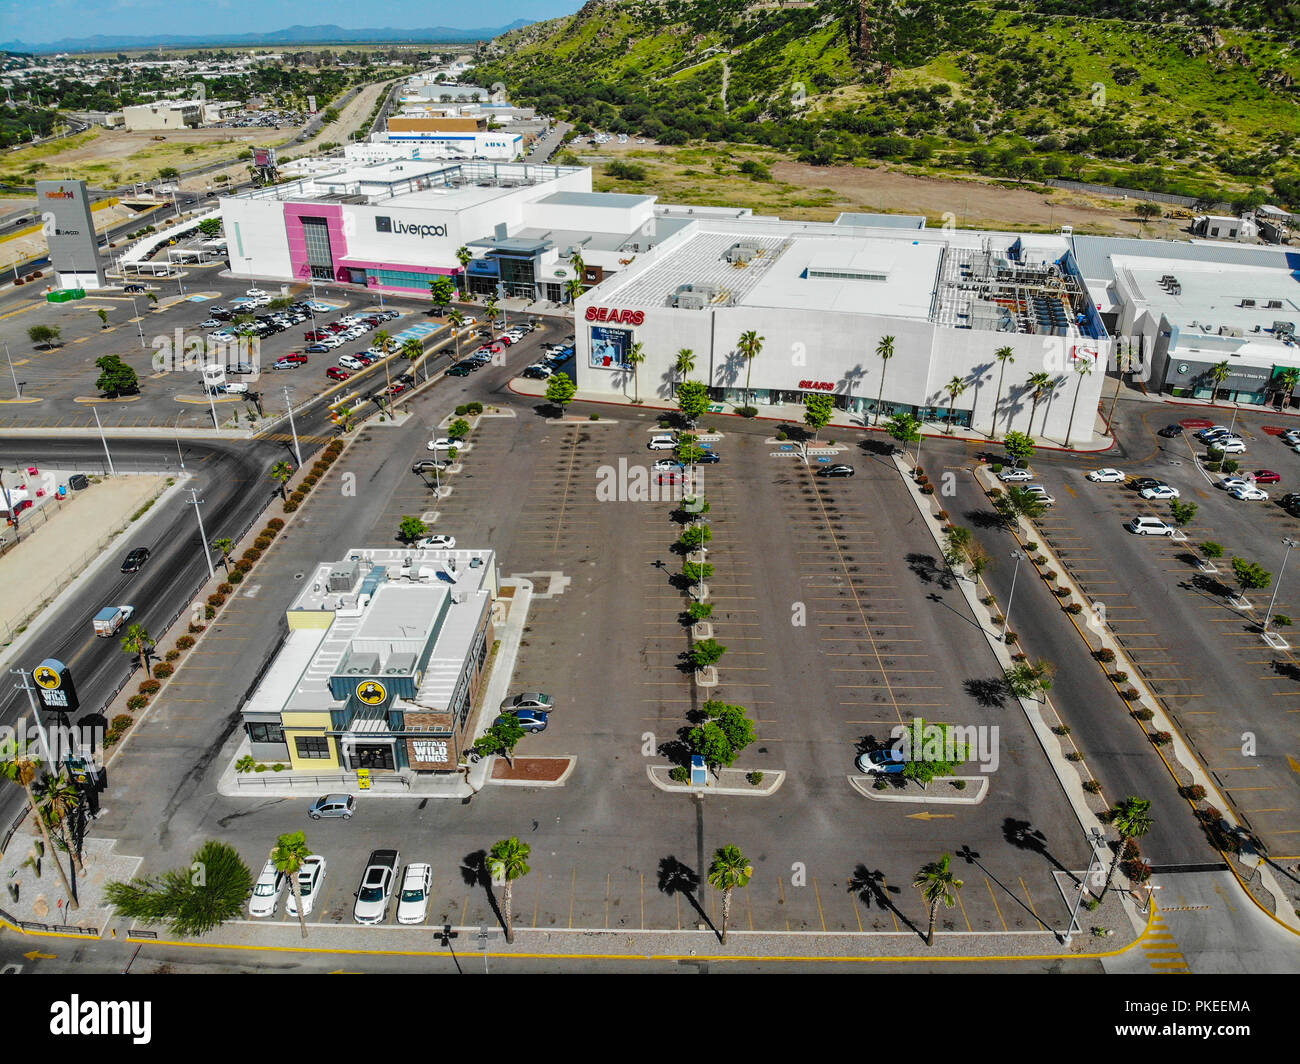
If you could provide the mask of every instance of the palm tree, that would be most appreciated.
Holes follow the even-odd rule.
[[[1117,804],[1111,824],[1119,834],[1120,840],[1106,878],[1101,894],[1102,899],[1110,887],[1112,879],[1122,855],[1126,842],[1130,839],[1138,839],[1147,834],[1153,823],[1150,813],[1151,800],[1130,796]]]
[[[474,258],[472,253],[466,246],[462,246],[456,251],[456,256],[461,268],[461,276],[466,282],[464,292],[465,296],[468,297],[467,269],[469,262]]]
[[[634,403],[639,403],[639,365],[645,361],[644,344],[638,341],[631,345],[626,356],[627,362],[633,367],[634,379]]]
[[[1278,373],[1274,380],[1275,387],[1279,392],[1285,388],[1286,394],[1286,406],[1291,405],[1295,389],[1300,383],[1300,369],[1290,368]]]
[[[735,887],[746,887],[753,873],[753,869],[739,848],[733,845],[727,845],[716,850],[708,871],[708,880],[711,886],[723,893],[721,944],[726,944],[732,894]]]
[[[885,335],[879,340],[875,353],[882,361],[881,377],[875,414],[875,424],[879,425],[885,376],[888,360],[894,356],[894,347],[895,337],[891,335]]]
[[[682,348],[677,353],[674,365],[674,369],[680,381],[685,379],[695,369],[696,363],[692,348]]]
[[[15,752],[13,756],[0,762],[0,775],[22,787],[26,794],[27,800],[33,810],[41,808],[33,791],[33,784],[41,769],[41,762],[22,753]],[[44,816],[37,815],[35,819],[44,841],[46,851],[54,862],[68,900],[68,907],[74,909],[79,907],[71,886],[51,841]]]
[[[1030,376],[1027,382],[1032,391],[1032,403],[1029,433],[1032,437],[1032,426],[1037,408],[1042,398],[1053,387],[1053,378],[1048,372],[1040,372]]]
[[[294,470],[289,462],[282,460],[273,464],[269,473],[270,477],[278,481],[280,485],[280,491],[282,499],[286,497],[286,485],[293,475]]]
[[[967,389],[967,385],[961,377],[955,376],[948,382],[947,389],[950,395],[950,411],[948,419],[948,434],[952,434],[953,426],[953,408],[958,397]]]
[[[493,296],[486,301],[484,309],[485,315],[490,325],[495,329],[495,321],[501,312],[495,296]]]
[[[230,566],[230,557],[235,547],[235,543],[233,539],[223,537],[217,539],[212,542],[212,548],[218,550],[221,554],[221,560],[228,573]]]
[[[763,344],[765,338],[758,336],[754,330],[746,330],[739,338],[737,342],[737,349],[746,362],[747,369],[746,382],[746,407],[750,406],[750,378],[753,362],[761,352]]]
[[[413,362],[423,354],[423,345],[419,339],[415,337],[408,337],[401,345],[400,352]]]
[[[379,348],[386,358],[391,351],[393,342],[392,335],[386,330],[379,330],[375,335],[375,346]]]
[[[81,806],[81,791],[64,772],[57,776],[47,775],[32,788],[41,802],[41,812],[49,826],[58,833],[65,848],[75,863],[78,873],[84,875],[85,869],[70,823],[72,813]]]
[[[146,672],[146,677],[151,676],[149,662],[149,651],[155,646],[155,641],[143,625],[136,623],[130,625],[126,635],[121,641],[122,650],[133,656],[138,656],[140,661]]]
[[[1209,374],[1214,386],[1212,393],[1211,400],[1214,401],[1217,399],[1220,386],[1226,381],[1231,372],[1229,364],[1226,360],[1217,364],[1210,369]]]
[[[919,889],[929,908],[929,922],[926,940],[927,946],[933,946],[938,907],[941,901],[947,909],[956,904],[957,894],[964,882],[954,877],[949,866],[950,854],[943,854],[939,861],[928,863],[914,877],[913,885]]]
[[[521,878],[529,873],[530,869],[527,863],[531,850],[529,845],[521,842],[516,836],[496,842],[489,853],[489,864],[493,877],[503,882],[503,897],[506,937],[507,943],[513,943],[512,885],[515,879]]]
[[[1076,391],[1072,403],[1065,441],[1065,446],[1069,447],[1070,438],[1078,400],[1084,378],[1091,373],[1093,366],[1092,361],[1086,357],[1076,361],[1073,368],[1077,378]]]
[[[1000,403],[1005,367],[1006,363],[1014,363],[1014,349],[1010,346],[1003,346],[995,351],[995,357],[999,364],[999,371],[998,388],[992,415],[992,431],[989,436],[996,434],[996,418],[997,408]]]
[[[575,302],[585,291],[583,283],[580,279],[571,279],[563,283],[564,291],[571,303]]]
[[[465,323],[466,316],[459,309],[453,308],[447,315],[448,319],[452,325],[454,331],[455,357],[457,362],[460,358],[460,338],[461,330]]]
[[[576,277],[580,280],[585,276],[585,262],[582,257],[580,250],[575,249],[569,260],[569,265]]]
[[[305,923],[299,878],[299,872],[306,858],[313,855],[307,845],[304,831],[281,834],[270,854],[270,859],[278,870],[288,875],[291,891],[295,899],[302,937],[306,938],[308,934]]]

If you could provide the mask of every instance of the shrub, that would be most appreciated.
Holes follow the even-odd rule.
[[[589,420],[596,421],[600,420],[600,415],[594,412],[589,415]]]
[[[1054,589],[1054,594],[1058,597],[1063,599],[1072,596],[1072,591],[1067,587],[1063,586],[1059,586]]]
[[[740,416],[747,418],[752,418],[756,417],[758,412],[756,407],[750,406],[746,406],[739,409],[737,412]]]
[[[1064,608],[1066,612],[1076,615],[1082,612],[1083,606],[1079,603],[1073,603],[1073,602],[1066,605]]]
[[[138,710],[147,705],[148,699],[145,695],[138,694],[129,697],[126,702],[127,708],[133,710]]]
[[[888,780],[882,775],[876,777],[873,783],[873,788],[878,791],[886,789],[889,785]]]
[[[1144,706],[1143,706],[1132,711],[1132,716],[1139,721],[1146,722],[1154,718],[1154,711]]]
[[[1122,697],[1129,702],[1136,702],[1140,697],[1140,693],[1134,688],[1130,686],[1125,688],[1120,692]]]
[[[776,440],[784,441],[788,439],[788,434],[784,427],[778,429],[776,436]]]
[[[1117,671],[1110,674],[1110,679],[1117,684],[1124,684],[1128,678],[1127,672],[1123,671]]]
[[[1011,655],[1012,660],[1018,662],[1023,662],[1027,660],[1027,654],[1020,652],[1016,652]]]
[[[669,774],[671,780],[678,783],[685,783],[689,782],[689,770],[684,766],[679,765],[672,768]]]
[[[110,723],[111,727],[123,730],[130,727],[134,722],[134,718],[126,714],[118,714],[112,718]]]
[[[233,564],[232,571],[228,576],[228,580],[232,579],[238,573],[246,573],[252,569],[254,563],[252,559],[243,558]]]
[[[1207,558],[1215,558],[1222,557],[1224,553],[1224,547],[1219,543],[1212,541],[1206,541],[1199,546],[1201,551]]]
[[[1053,733],[1059,736],[1068,736],[1071,732],[1071,726],[1064,724],[1059,724],[1051,729]]]
[[[1149,737],[1151,742],[1157,746],[1163,746],[1172,742],[1173,738],[1172,733],[1165,731],[1150,733]]]
[[[1217,472],[1221,471],[1222,466],[1219,461],[1207,461],[1205,468],[1211,472]]]
[[[922,494],[931,495],[934,493],[934,487],[930,484],[922,484],[919,490]]]
[[[283,512],[288,513],[296,512],[299,507],[299,502],[293,501],[285,501],[282,508]]]
[[[1055,570],[1047,570],[1042,573],[1043,580],[1049,583],[1054,583],[1056,580],[1058,575]]]
[[[1230,459],[1222,462],[1222,471],[1226,473],[1233,473],[1238,471],[1240,467],[1240,463],[1236,460]]]
[[[277,518],[273,518],[266,523],[268,528],[278,532],[280,530],[284,527],[285,523],[282,519]]]
[[[1005,635],[1004,640],[1009,645],[1014,644],[1018,642],[1018,634],[1012,631],[1008,631]]]
[[[1272,624],[1281,627],[1287,627],[1292,626],[1293,622],[1289,616],[1284,614],[1274,614],[1272,618]]]
[[[236,761],[235,768],[238,773],[247,773],[253,771],[257,762],[251,755],[244,755]]]
[[[1082,784],[1084,790],[1089,793],[1096,794],[1100,792],[1102,787],[1100,781],[1093,779],[1089,779]]]
[[[255,765],[254,770],[255,772],[259,773],[267,771],[268,767],[265,763],[259,763]]]
[[[1075,750],[1077,751],[1070,751],[1065,755],[1067,760],[1073,762],[1080,762],[1084,760],[1083,752]]]
[[[236,570],[228,575],[228,582],[233,585],[242,583],[245,577],[245,571],[236,569]]]
[[[1204,799],[1207,793],[1205,788],[1202,785],[1196,784],[1184,786],[1179,788],[1180,795],[1188,799],[1195,801],[1199,801]]]
[[[217,592],[225,595],[229,595],[233,589],[231,585],[227,582],[223,582],[217,586]]]
[[[993,623],[999,625],[1005,623],[1006,617],[999,613],[993,613],[990,618]]]
[[[209,604],[204,606],[204,613],[205,619],[210,620],[215,618],[216,614],[216,609],[213,605]]]
[[[936,519],[942,522],[946,522],[950,516],[947,511],[942,509],[935,515]]]
[[[312,488],[318,482],[319,478],[317,474],[313,473],[310,473],[304,477],[301,485],[304,490]]]
[[[466,404],[466,409],[469,414],[476,416],[482,414],[483,410],[483,404],[479,401],[475,400]]]
[[[1028,541],[1024,545],[1024,549],[1031,554],[1037,552],[1039,546],[1036,542]]]
[[[994,463],[991,467],[992,472],[995,474],[1001,473],[1004,469],[1004,465],[1001,463]]]
[[[226,600],[226,595],[219,593],[214,593],[207,598],[207,603],[215,607],[223,605]]]
[[[160,690],[161,684],[158,679],[151,678],[141,683],[138,689],[139,693],[146,696],[155,694]]]
[[[241,560],[245,560],[251,562],[255,562],[260,559],[262,553],[262,549],[257,547],[251,547],[244,551],[241,556]]]
[[[991,595],[986,595],[980,600],[987,608],[996,605],[996,598]]]
[[[265,551],[271,545],[272,541],[269,537],[262,537],[260,536],[254,540],[253,549],[260,551]]]
[[[463,416],[468,412],[468,408],[464,403],[455,407],[454,412],[456,416]]]
[[[746,774],[746,780],[752,785],[756,786],[762,783],[765,774],[761,771],[752,771]]]
[[[257,538],[267,538],[273,540],[279,530],[268,526],[259,533]]]
[[[181,656],[181,652],[177,649],[173,648],[167,651],[164,656],[166,662],[174,662]]]
[[[1105,663],[1109,663],[1114,661],[1116,656],[1114,651],[1106,646],[1094,652],[1094,658],[1099,661]]]
[[[161,663],[154,667],[154,674],[156,678],[165,679],[171,676],[174,672],[174,666],[167,663]]]
[[[200,633],[204,631],[206,626],[204,625],[193,623],[188,624],[188,631],[191,633]]]
[[[305,498],[305,493],[300,489],[290,494],[288,501],[300,505]]]
[[[913,471],[913,474],[917,479],[922,480],[928,479],[924,472],[924,467],[917,465]]]

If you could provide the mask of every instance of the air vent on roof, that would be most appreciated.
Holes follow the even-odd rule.
[[[1266,309],[1281,309],[1283,305],[1282,300],[1269,300],[1266,305]]]
[[[1240,302],[1240,307],[1245,308],[1252,308],[1256,306],[1256,301],[1253,299],[1243,298]]]

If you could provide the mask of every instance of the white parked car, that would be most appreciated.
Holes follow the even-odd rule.
[[[431,882],[431,865],[427,863],[412,863],[407,866],[403,878],[396,917],[399,924],[421,924],[425,919],[430,896]]]
[[[454,549],[456,542],[455,537],[446,535],[436,535],[419,539],[414,546],[418,549]]]
[[[1230,490],[1229,495],[1236,499],[1246,501],[1265,501],[1269,499],[1269,494],[1265,491],[1251,485],[1246,485]]]
[[[250,297],[263,297],[269,295],[265,291],[255,287],[246,290],[246,295]]]
[[[1022,482],[1032,480],[1034,476],[1032,472],[1026,469],[1008,469],[996,475],[1000,481],[1008,483],[1015,482]]]
[[[1176,529],[1157,518],[1144,516],[1135,518],[1126,523],[1125,528],[1132,533],[1142,535],[1159,535],[1172,537]]]
[[[1232,438],[1213,442],[1210,446],[1226,454],[1238,454],[1243,453],[1247,450],[1243,440]]]
[[[299,891],[302,897],[303,915],[310,915],[321,890],[326,871],[326,860],[318,855],[312,855],[305,858],[298,873]],[[286,900],[286,915],[298,917],[297,900],[291,891]]]
[[[256,918],[273,916],[277,911],[281,895],[288,881],[286,874],[278,870],[272,861],[268,859],[255,884],[249,902],[249,915]]]
[[[1089,472],[1087,475],[1088,480],[1095,483],[1121,483],[1126,479],[1126,475],[1120,470],[1113,468],[1104,468]]]
[[[1039,501],[1045,505],[1050,506],[1054,504],[1055,500],[1047,491],[1043,486],[1035,484],[1031,484],[1021,489],[1027,495]]]
[[[1181,496],[1179,490],[1167,484],[1163,484],[1159,486],[1151,488],[1144,488],[1140,493],[1142,498],[1150,500],[1156,500],[1177,499]]]
[[[358,371],[365,368],[365,364],[358,359],[350,355],[343,355],[338,358],[338,364],[344,368],[353,371]]]
[[[648,444],[648,448],[652,450],[668,450],[675,449],[677,442],[674,436],[668,435],[657,435],[652,437]]]
[[[458,441],[445,437],[441,437],[429,441],[426,446],[428,450],[446,450],[458,446]]]
[[[651,467],[651,472],[662,472],[677,471],[681,469],[681,464],[674,459],[661,459],[655,461]]]
[[[1251,486],[1252,482],[1242,477],[1236,476],[1230,476],[1224,478],[1217,483],[1217,487],[1229,492],[1238,488]]]

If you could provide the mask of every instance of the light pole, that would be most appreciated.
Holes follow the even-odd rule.
[[[1278,575],[1262,627],[1262,635],[1267,639],[1270,620],[1277,595],[1291,549],[1300,544],[1290,537],[1284,537],[1282,541],[1286,548],[1283,562]]]
[[[1079,882],[1077,895],[1066,931],[1062,934],[1058,934],[1058,938],[1067,949],[1071,944],[1077,914],[1087,882],[1091,879],[1093,866],[1097,861],[1099,849],[1104,843],[1104,837],[1098,828],[1094,826],[1089,830],[1089,839],[1091,846],[1089,866],[1083,880]]]
[[[191,498],[190,502],[194,507],[199,527],[203,553],[208,570],[210,579],[214,578],[215,574],[211,559],[211,555],[199,508],[203,501],[197,499],[197,489],[191,487]]]
[[[290,426],[298,468],[302,466],[302,460],[300,448],[293,416],[292,405],[286,385],[283,389],[287,407]]]
[[[179,431],[179,425],[181,418],[185,415],[183,410],[178,415],[176,425],[174,426],[176,447],[177,446],[179,466],[182,471],[185,470],[184,460],[180,442]]]
[[[92,411],[100,434],[108,465],[108,469],[109,475],[116,475],[100,419],[96,407],[92,404]]]
[[[21,398],[21,389],[14,367],[7,343],[4,346],[6,356],[15,388],[15,398]]]
[[[46,733],[42,725],[39,712],[30,678],[26,670],[19,668],[14,668],[9,671],[21,680],[13,686],[25,690],[46,763],[52,767],[57,768],[54,762]]]
[[[1142,916],[1148,915],[1155,891],[1163,888],[1160,886],[1149,884],[1144,884],[1144,888],[1148,893],[1143,908],[1139,911]]]
[[[142,348],[143,349],[147,346],[145,340],[140,315],[138,309],[138,305],[136,301],[135,294],[131,292],[130,296],[133,306],[133,313],[137,327]]]
[[[1007,609],[1004,618],[1004,624],[1001,637],[1004,644],[1009,626],[1009,620],[1011,608],[1014,598],[1014,594],[1018,572],[1019,565],[1025,556],[1022,551],[1012,551],[1009,556],[1015,560],[1015,567],[1013,571],[1013,579],[1008,599]]]

